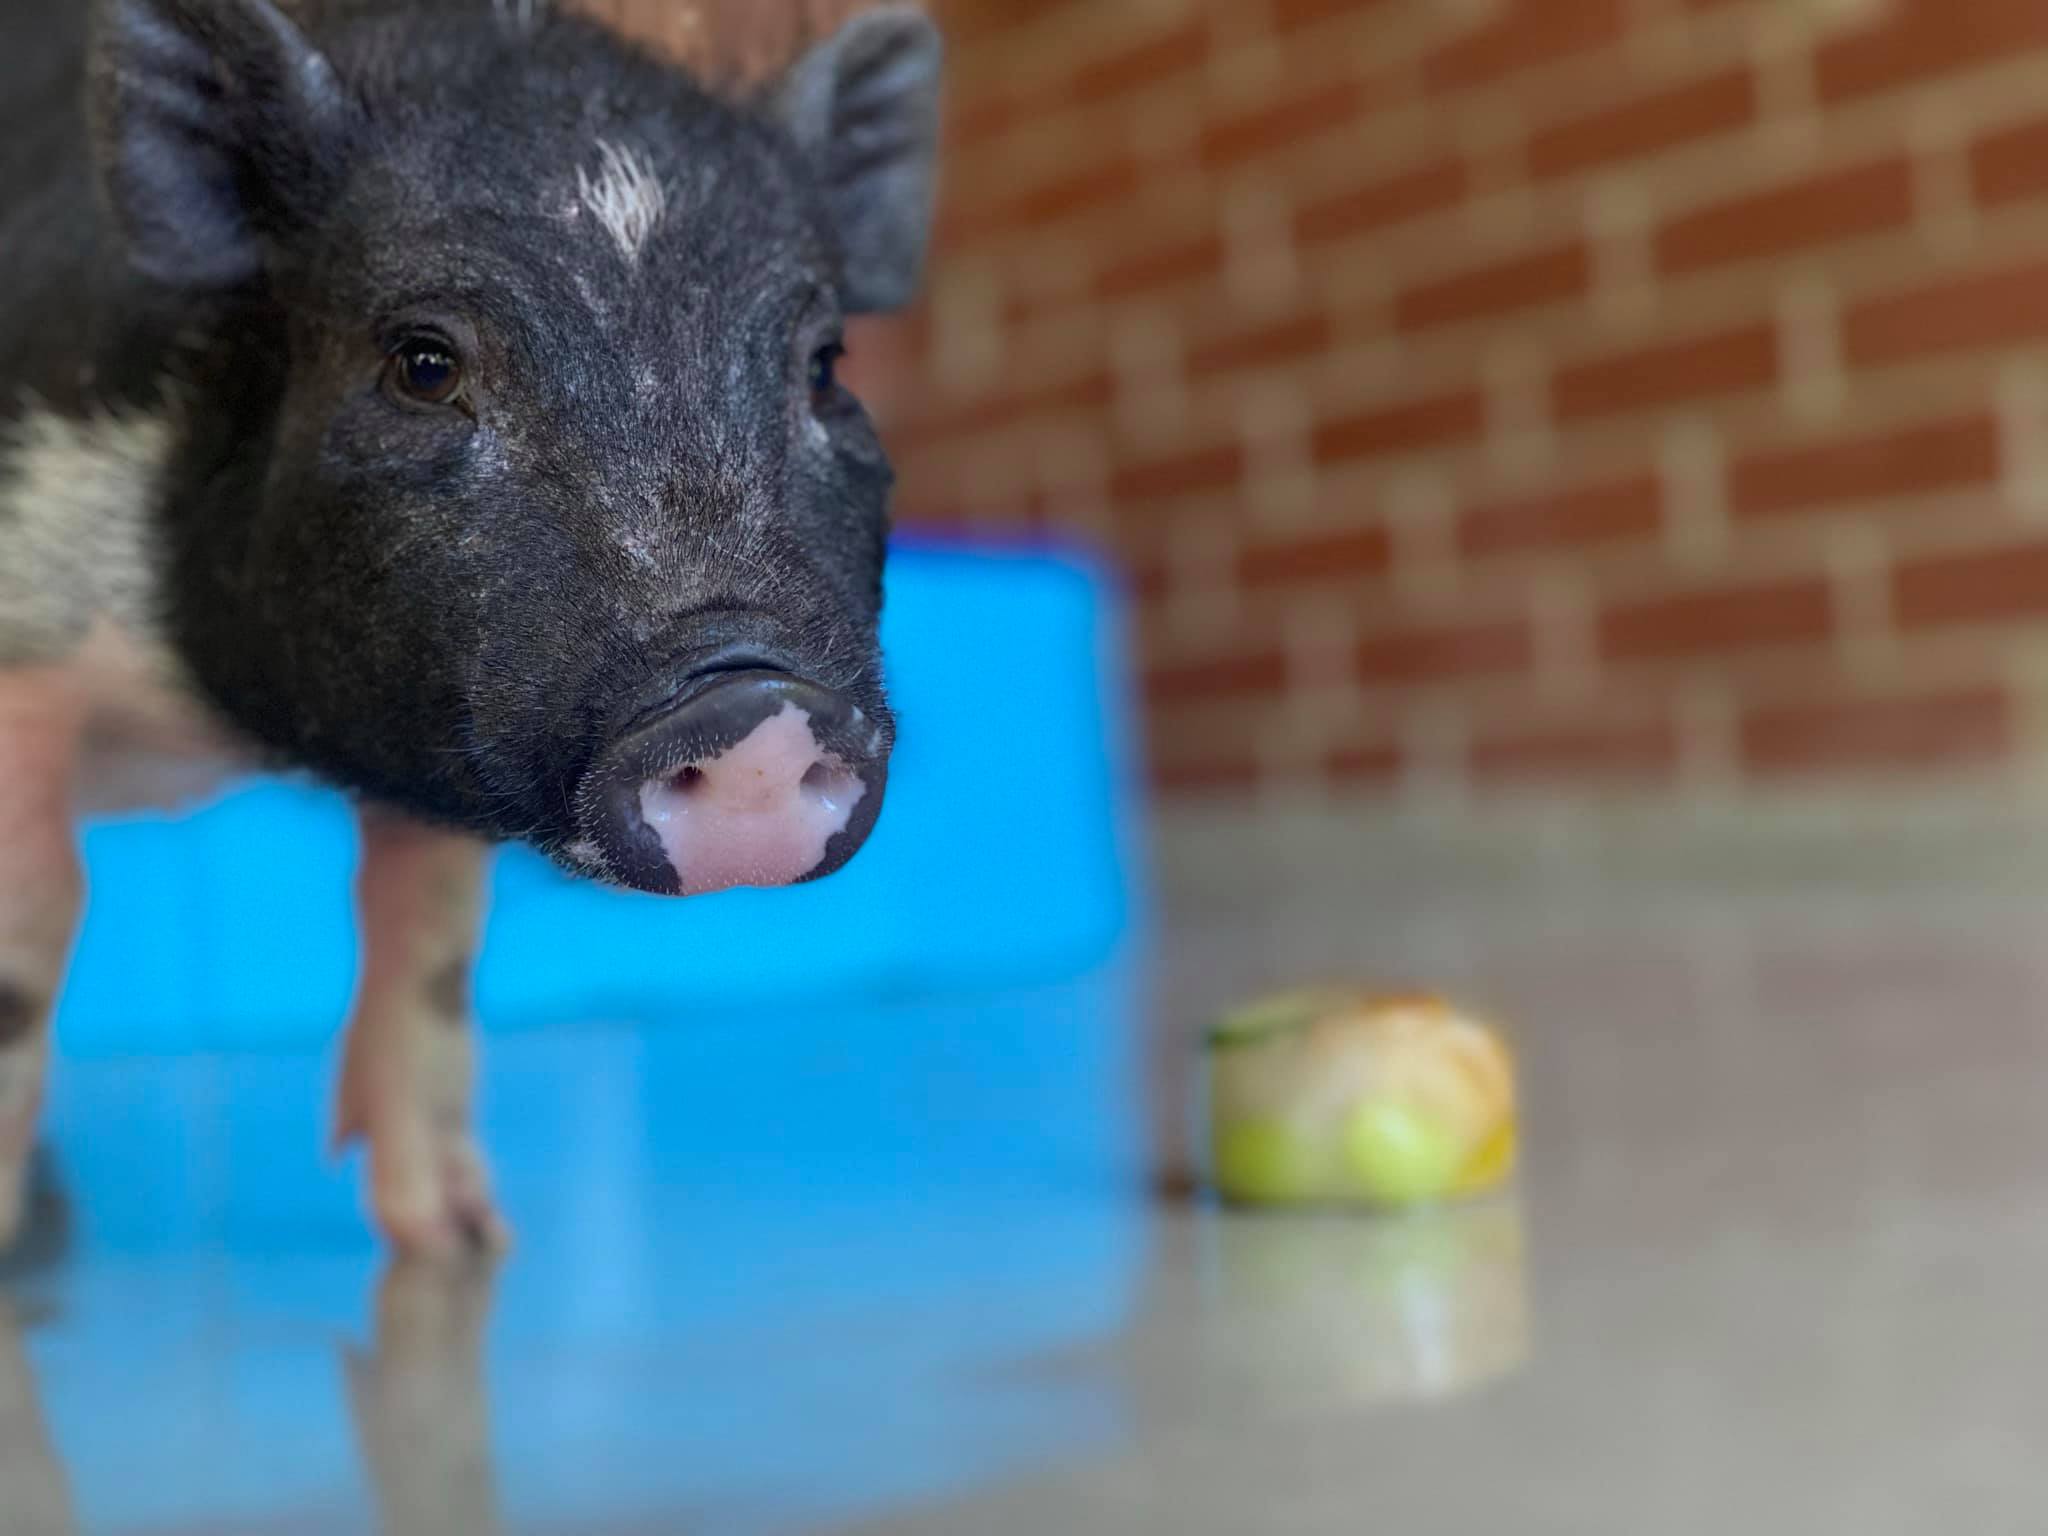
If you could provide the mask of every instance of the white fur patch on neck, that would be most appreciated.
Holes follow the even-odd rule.
[[[64,654],[102,617],[134,632],[153,629],[163,562],[156,545],[156,511],[174,438],[172,423],[164,414],[97,414],[81,419],[35,408],[0,437],[0,662]]]
[[[158,530],[170,459],[179,438],[178,422],[166,411],[64,415],[31,402],[24,417],[0,432],[0,676],[15,664],[58,669],[64,689],[83,705],[85,731],[74,794],[82,811],[107,811],[187,803],[243,767],[244,746],[201,700],[165,629],[167,558]]]
[[[577,173],[579,200],[609,234],[629,263],[637,262],[666,216],[668,197],[664,185],[644,157],[605,139],[598,142],[601,165],[595,177],[580,167]]]

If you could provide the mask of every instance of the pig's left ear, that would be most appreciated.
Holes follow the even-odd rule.
[[[160,281],[197,288],[230,288],[259,276],[270,244],[308,220],[331,193],[357,108],[326,59],[271,0],[93,0],[89,76],[93,135],[99,175],[134,266]]]
[[[931,230],[939,133],[942,42],[931,20],[912,5],[888,5],[860,13],[798,61],[775,94],[777,114],[818,169],[841,249],[846,307],[855,312],[890,311],[908,302],[917,287]]]

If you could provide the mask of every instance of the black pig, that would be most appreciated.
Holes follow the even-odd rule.
[[[928,20],[899,7],[859,15],[757,95],[717,94],[589,21],[501,0],[14,0],[0,77],[0,1240],[14,1227],[48,1051],[48,1020],[82,899],[72,821],[78,810],[177,798],[246,768],[307,770],[362,804],[364,972],[348,1039],[337,1132],[370,1140],[372,1208],[398,1246],[429,1251],[502,1236],[471,1130],[467,986],[487,844],[523,839],[581,875],[676,895],[818,878],[854,854],[880,810],[893,734],[876,641],[891,470],[869,422],[836,376],[845,316],[898,306],[914,288],[930,222],[940,46]]]

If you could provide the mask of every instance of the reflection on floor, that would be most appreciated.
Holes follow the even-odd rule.
[[[2048,1271],[2048,950],[2011,892],[1785,891],[1629,883],[1525,900],[1509,887],[1397,910],[1318,902],[1255,927],[1181,927],[1155,995],[1113,976],[1051,992],[833,1017],[698,1021],[657,1032],[559,1030],[495,1043],[486,1103],[522,1247],[495,1276],[385,1272],[356,1219],[351,1172],[318,1161],[325,1063],[297,1058],[69,1065],[56,1104],[58,1169],[71,1205],[67,1250],[11,1282],[0,1318],[0,1532],[59,1533],[899,1533],[1515,1531],[1585,1535],[2032,1529],[2048,1494],[2036,1433],[2048,1355],[2035,1322]],[[1519,1197],[1406,1222],[1237,1216],[1154,1200],[1143,1170],[1141,1020],[1285,970],[1327,972],[1341,960],[1438,979],[1512,1020],[1526,1066],[1530,1161]]]
[[[1115,1327],[1138,1269],[1140,1149],[1131,1121],[1129,986],[1113,975],[1052,993],[838,1018],[719,1020],[655,1033],[568,1030],[492,1041],[485,1114],[520,1247],[491,1284],[381,1272],[355,1208],[354,1172],[319,1160],[326,1062],[295,1057],[67,1064],[56,1108],[58,1165],[73,1202],[71,1251],[14,1289],[41,1318],[27,1333],[22,1413],[46,1423],[82,1531],[324,1531],[393,1530],[797,1530],[1004,1477],[1113,1433],[1111,1394],[1048,1383],[991,1390],[974,1375]]]

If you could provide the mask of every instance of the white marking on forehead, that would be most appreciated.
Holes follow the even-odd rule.
[[[638,260],[667,213],[667,190],[643,156],[603,139],[598,142],[601,165],[595,177],[579,167],[577,175],[580,203],[593,214],[630,263]]]
[[[501,24],[513,27],[521,31],[532,31],[546,7],[546,0],[493,0],[493,8]]]
[[[646,569],[657,570],[672,556],[672,549],[667,539],[656,529],[646,526],[636,526],[621,533],[616,541],[621,553],[632,564]]]

